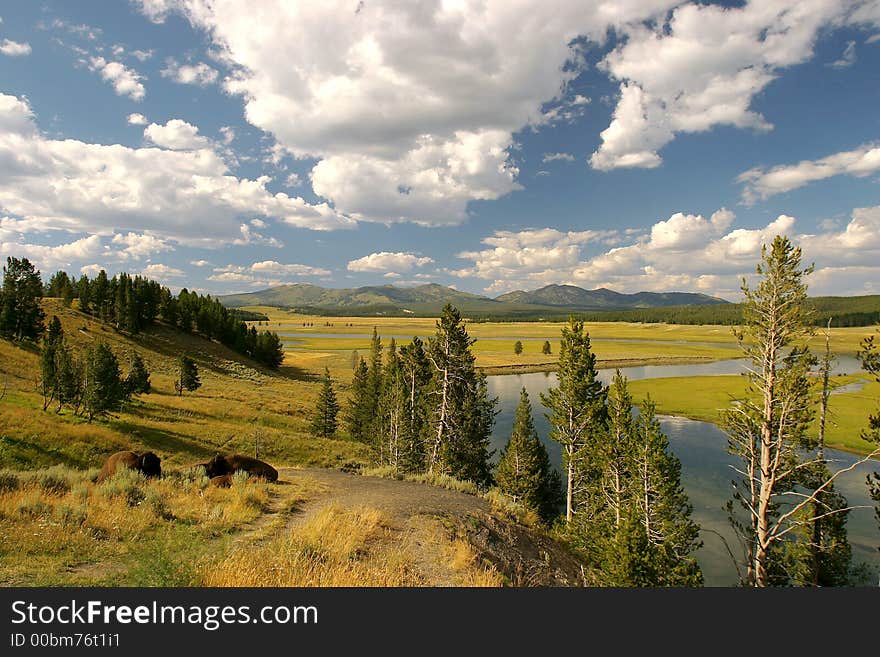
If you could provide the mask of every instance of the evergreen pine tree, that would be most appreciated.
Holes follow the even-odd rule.
[[[874,377],[876,381],[880,382],[880,347],[874,343],[874,336],[869,336],[862,341],[857,356],[861,363],[863,369]],[[868,419],[869,428],[861,433],[861,437],[865,440],[880,445],[880,406]],[[877,503],[874,511],[878,526],[880,528],[880,473],[875,473],[868,475],[867,482],[870,498]]]
[[[767,586],[789,580],[783,572],[786,544],[797,525],[816,519],[811,510],[833,477],[814,483],[794,500],[788,492],[805,481],[799,476],[819,460],[807,456],[817,446],[806,432],[813,418],[813,395],[809,376],[814,360],[806,349],[798,345],[810,334],[811,309],[808,303],[805,279],[812,271],[812,266],[801,270],[801,252],[787,237],[777,236],[769,247],[762,248],[762,260],[757,270],[760,280],[754,290],[743,283],[744,300],[743,307],[744,328],[736,334],[742,349],[751,362],[750,393],[722,415],[729,439],[729,451],[742,461],[737,468],[742,477],[734,483],[736,504],[728,504],[728,510],[745,550],[745,583],[751,586]]]
[[[632,413],[633,401],[625,379],[618,369],[611,385],[606,392],[606,423],[603,429],[595,425],[589,455],[582,460],[576,473],[582,481],[577,509],[572,519],[569,537],[594,563],[602,563],[606,553],[614,554],[619,551],[616,541],[633,539],[632,528],[626,526],[632,515],[630,507],[634,493],[633,458],[635,423]],[[606,562],[602,570],[609,569]]]
[[[183,390],[194,391],[201,387],[197,365],[193,359],[186,355],[181,355],[177,362],[177,374],[175,382],[175,389],[179,396],[182,395]]]
[[[147,394],[151,392],[150,374],[141,356],[136,352],[132,352],[130,356],[130,364],[128,373],[125,380],[125,385],[126,397],[130,397],[137,394]]]
[[[355,370],[350,390],[349,399],[344,416],[344,421],[350,437],[353,440],[366,443],[369,439],[369,431],[373,417],[368,390],[368,381],[369,371],[366,363],[362,358]]]
[[[78,299],[78,308],[81,312],[90,313],[93,311],[92,302],[92,288],[88,276],[84,274],[77,283],[75,294]]]
[[[69,275],[65,272],[60,270],[53,274],[48,283],[45,290],[45,296],[50,297],[62,297],[64,289],[70,285]]]
[[[3,287],[0,296],[0,335],[15,340],[36,340],[44,330],[44,315],[41,305],[43,286],[40,275],[27,258],[18,259],[13,257],[7,257],[7,264],[3,269]]]
[[[106,272],[102,269],[98,274],[93,282],[89,287],[89,292],[91,299],[93,314],[105,321],[111,321],[112,298],[111,295],[110,284]],[[87,308],[82,311],[88,312]]]
[[[118,410],[124,398],[124,390],[117,358],[105,343],[98,343],[87,351],[83,397],[83,402],[86,413],[90,422],[94,417],[103,415],[111,411]]]
[[[702,584],[702,574],[693,553],[703,544],[699,539],[700,528],[691,518],[693,509],[681,484],[681,465],[679,460],[669,452],[668,438],[661,431],[654,404],[648,396],[641,404],[635,426],[635,434],[632,443],[633,514],[636,521],[644,527],[644,534],[650,547],[648,555],[655,565],[653,571],[659,575],[651,584],[657,586],[698,586]]]
[[[374,327],[370,348],[369,363],[366,392],[367,396],[367,406],[370,420],[367,430],[368,442],[376,443],[375,428],[374,423],[378,413],[379,398],[382,391],[383,359],[383,349],[381,338]]]
[[[583,322],[571,318],[567,327],[563,327],[557,374],[558,386],[541,395],[542,404],[550,411],[546,416],[552,427],[550,437],[562,445],[563,459],[566,487],[566,521],[570,523],[579,494],[586,482],[585,477],[592,478],[596,475],[587,470],[588,445],[604,430],[603,418],[605,393],[595,365],[596,359],[591,349],[589,335],[584,332]]]
[[[401,348],[400,353],[401,365],[405,388],[405,404],[406,420],[401,440],[403,444],[403,469],[408,472],[422,472],[425,467],[425,452],[423,438],[424,428],[427,420],[426,389],[431,380],[431,366],[423,347],[423,342],[415,335],[409,344]]]
[[[429,389],[430,422],[426,426],[427,466],[429,473],[444,473],[460,479],[472,481],[480,485],[488,485],[491,479],[489,441],[492,427],[494,423],[496,399],[489,399],[485,375],[476,370],[474,357],[471,348],[475,340],[469,337],[459,311],[448,303],[441,312],[435,336],[430,339],[427,354],[432,370],[432,379]]]
[[[60,413],[65,404],[73,406],[75,414],[78,414],[83,399],[84,373],[82,363],[74,357],[69,346],[62,340],[55,354],[56,397],[58,404],[56,412]]]
[[[337,425],[337,417],[339,409],[336,395],[333,389],[329,369],[325,367],[324,380],[318,398],[311,425],[311,431],[313,434],[323,438],[328,438],[336,435]]]
[[[392,466],[396,471],[404,469],[406,448],[405,437],[407,422],[407,394],[403,370],[394,339],[392,338],[382,375],[382,385],[374,427],[374,449],[378,463]]]
[[[521,355],[523,352],[523,345],[521,341],[517,340],[514,345],[514,351],[515,355]]]
[[[557,515],[559,506],[562,502],[561,482],[558,474],[551,466],[547,452],[534,429],[529,398],[526,389],[522,387],[519,405],[516,410],[514,424],[510,439],[503,451],[496,467],[495,481],[500,490],[527,508],[533,510],[545,521],[549,522]]]
[[[54,314],[42,341],[40,358],[41,366],[41,393],[43,397],[43,410],[45,411],[55,398],[57,394],[56,356],[59,348],[63,342],[63,332],[60,320]]]

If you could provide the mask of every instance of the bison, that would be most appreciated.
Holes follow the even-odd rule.
[[[213,478],[241,471],[247,472],[251,477],[262,478],[271,482],[278,481],[278,472],[274,467],[260,460],[240,454],[234,454],[228,457],[218,454],[204,465],[208,477]]]
[[[110,456],[105,462],[96,481],[100,483],[113,476],[119,469],[123,467],[140,472],[147,477],[161,477],[161,460],[155,453],[151,452],[120,451]]]

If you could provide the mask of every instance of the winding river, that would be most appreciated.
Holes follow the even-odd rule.
[[[736,539],[728,524],[724,506],[731,494],[732,458],[726,453],[726,435],[714,424],[677,417],[660,416],[663,431],[669,438],[670,448],[682,463],[682,483],[694,508],[694,519],[703,528],[702,537],[704,544],[697,554],[707,586],[731,586],[737,583],[736,569],[718,534],[724,536],[732,549],[736,550]],[[554,465],[561,466],[560,446],[549,439],[549,425],[544,417],[539,395],[557,383],[555,373],[531,373],[516,375],[496,375],[488,377],[489,394],[499,398],[499,410],[492,438],[492,447],[500,452],[509,438],[520,390],[525,385],[532,402],[536,429],[547,447]],[[848,534],[853,550],[853,563],[864,562],[880,571],[880,535],[871,508],[851,510],[848,521]],[[630,380],[667,377],[733,374],[742,372],[743,362],[738,360],[692,365],[668,365],[624,368],[620,371]],[[880,472],[880,462],[874,461],[843,475],[836,481],[836,486],[853,506],[873,504],[868,496],[864,478],[869,471]],[[855,455],[829,448],[826,452],[832,469],[846,467],[859,459]],[[835,372],[852,373],[858,370],[858,363],[853,357],[840,357]],[[613,370],[601,370],[599,375],[607,384],[613,375]]]

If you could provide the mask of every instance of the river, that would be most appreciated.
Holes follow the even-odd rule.
[[[728,524],[724,506],[731,495],[731,481],[735,475],[730,466],[735,461],[726,453],[726,435],[714,424],[677,417],[660,416],[661,427],[669,439],[670,448],[682,463],[682,483],[694,508],[694,519],[704,530],[701,537],[704,544],[697,554],[707,586],[729,586],[737,584],[737,571],[716,531],[725,537],[732,549],[737,550],[737,542]],[[558,468],[561,463],[560,446],[549,439],[549,425],[544,417],[539,394],[556,384],[556,375],[552,373],[531,373],[516,375],[494,375],[488,377],[489,394],[499,398],[499,411],[490,446],[500,452],[509,438],[520,390],[525,385],[532,403],[536,429],[549,452],[552,461]],[[853,563],[864,562],[880,571],[880,534],[871,508],[851,510],[848,521],[848,536],[853,549]],[[679,376],[698,376],[740,373],[744,362],[737,360],[693,365],[671,365],[624,368],[620,371],[630,380]],[[836,482],[837,489],[845,495],[851,505],[872,505],[865,483],[865,475],[871,471],[880,472],[880,462],[874,461],[841,476]],[[829,448],[826,452],[832,469],[845,467],[858,460],[857,456]],[[859,364],[853,357],[840,357],[835,371],[841,373],[855,373]],[[600,377],[607,384],[613,375],[613,370],[600,370]]]

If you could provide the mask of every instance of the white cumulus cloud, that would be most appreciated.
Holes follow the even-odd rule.
[[[8,39],[4,39],[0,44],[0,53],[7,56],[16,57],[29,55],[32,50],[30,44],[26,42],[18,42]]]
[[[192,84],[200,86],[207,86],[216,82],[219,76],[218,71],[202,61],[195,64],[182,64],[171,58],[166,63],[166,67],[160,71],[160,75],[180,84]]]
[[[676,7],[667,18],[649,24],[633,23],[623,28],[620,43],[599,66],[620,83],[620,96],[610,125],[601,135],[602,143],[591,159],[592,167],[603,170],[625,167],[655,168],[661,161],[659,151],[679,133],[699,133],[720,125],[763,131],[773,127],[767,119],[751,108],[753,99],[785,69],[811,59],[818,32],[825,27],[876,21],[877,17],[856,15],[854,9],[863,8],[874,0],[846,2],[835,0],[753,0],[739,7],[689,3]]]
[[[91,57],[89,61],[89,68],[99,73],[104,80],[111,83],[117,95],[130,97],[134,101],[139,102],[145,97],[146,91],[142,81],[142,76],[136,71],[118,62],[107,61],[102,57]]]
[[[376,272],[380,273],[389,272],[399,273],[412,271],[413,269],[433,263],[434,259],[405,252],[377,252],[348,262],[347,270],[358,272]]]
[[[49,271],[69,265],[73,262],[91,259],[100,254],[102,250],[101,240],[99,236],[93,235],[64,244],[49,246],[18,242],[0,242],[0,252],[7,256],[26,257],[30,260],[39,268]]]
[[[748,204],[799,188],[809,183],[840,175],[851,175],[857,177],[864,177],[880,171],[880,146],[872,143],[863,145],[853,150],[836,153],[817,160],[805,160],[793,165],[781,165],[768,169],[757,167],[744,172],[737,178],[738,182],[744,183],[743,200]]]
[[[147,126],[144,131],[144,138],[150,143],[172,150],[191,150],[202,149],[210,147],[210,141],[199,133],[198,127],[180,119],[171,119],[163,125],[153,123]]]
[[[126,231],[148,233],[162,239],[203,246],[221,246],[242,237],[242,215],[272,219],[300,227],[321,230],[349,227],[355,223],[326,204],[310,204],[301,198],[267,191],[268,176],[254,180],[233,176],[221,157],[209,148],[185,151],[95,144],[72,139],[56,140],[45,137],[36,127],[33,112],[26,100],[0,93],[0,171],[0,195],[5,213],[19,218],[19,232],[54,230],[105,235]]]
[[[460,223],[466,218],[469,201],[496,199],[517,189],[518,168],[508,158],[515,131],[548,122],[544,109],[548,103],[573,116],[589,104],[585,96],[569,93],[567,85],[584,67],[583,55],[573,41],[582,35],[602,43],[610,28],[648,19],[666,11],[677,0],[653,0],[593,3],[442,2],[431,0],[396,3],[365,2],[356,13],[348,0],[293,4],[279,0],[242,3],[231,0],[141,0],[142,11],[154,21],[163,21],[169,11],[177,11],[206,33],[230,73],[223,83],[228,92],[243,96],[247,121],[273,135],[291,155],[319,159],[311,174],[314,191],[354,218],[380,222],[413,221],[431,225]],[[297,56],[289,56],[294,43]]]
[[[186,275],[183,270],[164,264],[150,264],[143,269],[142,274],[145,277],[159,281],[165,281],[169,279],[178,278],[182,277]]]

